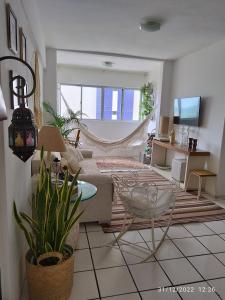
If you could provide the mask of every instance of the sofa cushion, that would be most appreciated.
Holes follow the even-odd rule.
[[[100,171],[97,166],[96,161],[95,159],[85,159],[81,161],[80,162],[79,164],[82,169],[82,173],[85,174],[100,174]]]
[[[80,148],[79,150],[81,151],[83,158],[92,158],[93,154],[93,151],[89,149],[84,149]]]

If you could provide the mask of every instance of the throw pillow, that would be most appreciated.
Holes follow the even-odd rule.
[[[79,163],[76,159],[72,158],[69,160],[68,159],[68,164],[69,170],[70,170],[72,174],[76,174],[79,169],[80,168]]]
[[[63,152],[61,155],[67,160],[69,160],[73,158],[74,159],[79,162],[79,161],[83,160],[83,158],[82,153],[78,149],[73,147],[73,146],[70,145],[66,145],[66,152]]]

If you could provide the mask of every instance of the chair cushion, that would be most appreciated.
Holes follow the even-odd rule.
[[[150,194],[148,190],[142,187],[137,187],[132,189],[129,191],[121,192],[120,195],[124,205],[127,210],[136,216],[143,218],[155,218],[159,217],[164,214],[174,205],[175,201],[175,196],[173,192],[168,190],[158,190],[156,194]]]

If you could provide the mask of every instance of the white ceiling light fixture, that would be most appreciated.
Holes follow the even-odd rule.
[[[104,61],[103,64],[106,68],[107,67],[111,68],[112,67],[114,63],[110,61]]]
[[[147,19],[149,20],[144,20],[144,21],[140,23],[139,28],[141,30],[149,32],[154,32],[160,30],[161,24],[159,21],[153,20]]]

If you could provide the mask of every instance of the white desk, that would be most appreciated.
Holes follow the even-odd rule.
[[[210,156],[210,152],[202,150],[197,149],[196,151],[190,150],[186,147],[181,146],[177,144],[171,144],[168,142],[164,142],[154,139],[152,143],[152,152],[151,165],[155,167],[155,164],[162,165],[166,165],[166,160],[167,150],[170,150],[175,152],[184,154],[185,155],[187,160],[185,174],[184,184],[184,188],[186,188],[187,182],[188,177],[190,170],[197,169],[203,169],[206,161],[209,156]],[[197,186],[196,180],[194,178],[190,181],[189,185],[189,189],[195,189]]]

